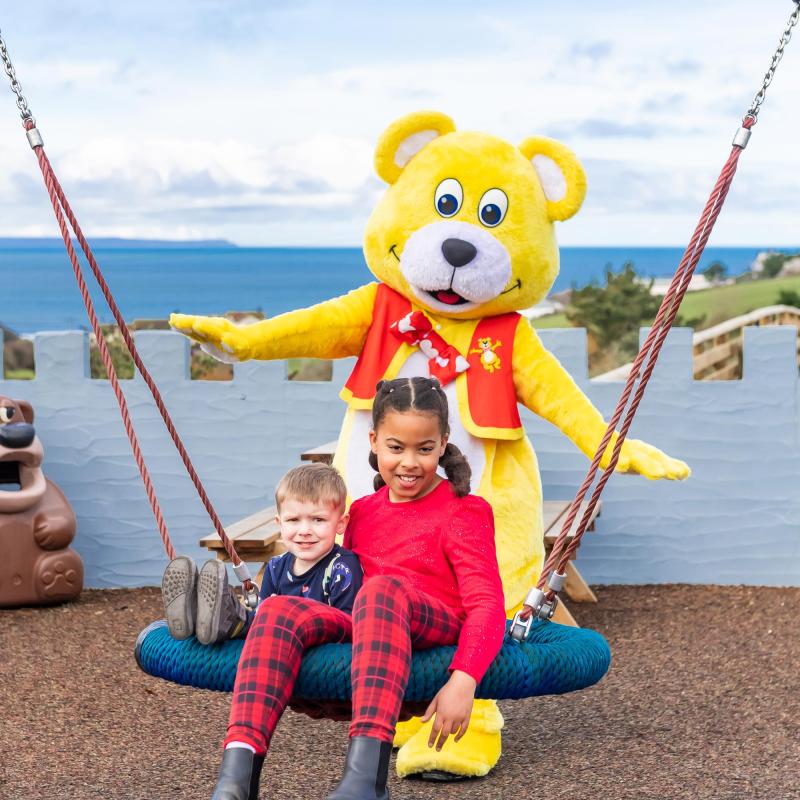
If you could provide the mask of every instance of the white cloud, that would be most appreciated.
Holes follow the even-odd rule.
[[[335,7],[322,3],[191,2],[122,4],[100,13],[101,4],[88,1],[10,9],[3,30],[52,160],[88,230],[152,236],[155,228],[264,244],[301,243],[327,235],[331,242],[359,244],[364,221],[380,187],[371,167],[374,143],[385,126],[400,114],[426,106],[450,113],[460,127],[485,130],[515,141],[538,132],[563,138],[587,164],[591,191],[584,211],[563,230],[589,244],[611,231],[626,243],[626,227],[609,224],[609,217],[632,214],[675,244],[684,240],[692,223],[686,223],[717,176],[739,118],[759,85],[788,13],[784,0],[765,0],[757,9],[742,0],[721,7],[676,0],[665,17],[662,5],[619,1],[610,8],[572,4],[542,8],[500,1],[478,11],[451,0],[434,5],[411,0],[401,15],[383,4],[354,2]],[[790,44],[737,178],[752,198],[752,224],[790,239],[795,225],[775,222],[796,217],[797,200],[791,177],[800,167],[793,136],[800,123],[800,108],[794,100],[800,53]],[[7,96],[6,113],[0,116],[0,140],[10,143],[0,151],[0,232],[10,235],[46,224],[47,200],[34,189],[41,180]],[[134,25],[157,9],[159,24]],[[69,17],[62,29],[47,8]]]

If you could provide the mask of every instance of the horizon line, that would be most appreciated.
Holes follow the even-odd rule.
[[[111,236],[86,236],[90,243],[114,243],[138,245],[165,246],[178,248],[184,246],[229,249],[298,249],[309,250],[354,249],[359,250],[363,248],[363,244],[316,244],[312,245],[272,243],[268,244],[242,244],[225,238],[177,239],[157,239],[145,237],[139,238]],[[558,249],[587,249],[634,248],[642,250],[653,249],[686,249],[686,244],[663,243],[653,244],[619,243],[558,244]],[[22,246],[35,246],[39,244],[63,244],[63,240],[56,236],[0,236],[0,244],[15,242]],[[768,244],[761,243],[735,244],[718,243],[711,245],[707,245],[705,249],[800,249],[800,243],[791,245],[778,243]]]

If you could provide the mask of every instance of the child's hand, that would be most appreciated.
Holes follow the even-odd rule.
[[[436,741],[436,750],[440,751],[451,734],[455,734],[455,742],[459,741],[467,731],[473,706],[476,681],[468,674],[459,670],[454,670],[448,682],[437,694],[431,702],[421,720],[426,723],[435,713],[435,720],[429,737],[428,746],[433,747]]]

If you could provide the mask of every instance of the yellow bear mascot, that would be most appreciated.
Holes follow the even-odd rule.
[[[495,514],[497,551],[508,613],[512,615],[537,580],[543,564],[542,493],[537,459],[519,419],[518,402],[560,428],[588,457],[593,455],[606,427],[601,416],[556,359],[543,346],[527,320],[516,312],[544,299],[558,272],[559,260],[553,224],[577,213],[585,194],[585,173],[572,152],[558,142],[533,136],[517,146],[483,133],[456,131],[453,120],[439,112],[419,112],[400,118],[380,137],[375,156],[376,170],[389,185],[368,222],[364,243],[366,262],[379,282],[367,284],[342,297],[240,328],[223,318],[174,314],[170,324],[222,360],[359,357],[341,395],[348,404],[334,462],[345,478],[352,499],[371,493],[373,473],[368,465],[370,409],[377,381],[405,376],[436,374],[443,384],[451,406],[451,439],[468,458],[473,471],[473,491],[491,503]],[[424,773],[475,776],[488,774],[500,756],[503,719],[494,701],[476,701],[469,732],[456,744],[450,739],[440,753],[427,747],[429,725],[414,719],[397,727],[398,775]],[[690,473],[685,464],[640,441],[627,440],[616,469],[656,478],[683,479]]]

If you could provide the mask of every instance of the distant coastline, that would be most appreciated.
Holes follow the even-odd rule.
[[[191,240],[128,239],[117,237],[89,237],[89,243],[93,248],[110,249],[236,249],[239,246],[225,239]],[[53,237],[0,237],[0,249],[18,249],[45,250],[60,249],[64,247],[64,243],[61,238]]]

